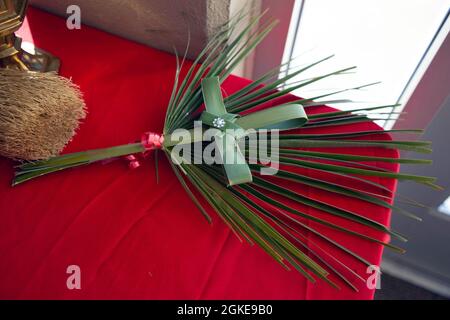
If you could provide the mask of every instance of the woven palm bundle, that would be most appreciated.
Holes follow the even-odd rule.
[[[72,138],[80,122],[85,116],[85,105],[79,88],[69,80],[54,73],[47,73],[27,72],[10,69],[0,69],[0,155],[15,159],[33,160],[44,159],[57,155]]]

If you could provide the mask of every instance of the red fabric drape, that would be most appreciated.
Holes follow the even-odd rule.
[[[353,292],[340,282],[342,289],[338,291],[321,282],[312,285],[294,271],[285,271],[258,247],[241,243],[215,214],[213,225],[208,224],[185,193],[167,163],[160,157],[160,183],[156,184],[152,157],[136,170],[130,170],[125,162],[117,161],[106,165],[96,164],[46,176],[14,188],[10,187],[14,162],[0,158],[0,298],[77,299],[349,299],[372,299],[374,291],[359,283],[360,293]],[[30,39],[30,29],[36,45],[62,58],[61,74],[70,78],[81,87],[87,103],[89,114],[65,152],[72,152],[133,142],[145,131],[161,132],[174,74],[175,56],[84,26],[79,30],[68,30],[61,18],[30,8],[26,24],[21,32],[25,39]],[[385,224],[389,222],[390,212],[377,206],[305,187],[297,187],[299,192],[366,215]],[[318,229],[375,264],[380,264],[382,246],[327,229]],[[367,278],[365,266],[338,250],[308,235],[308,236]],[[68,265],[78,265],[81,269],[81,290],[67,290]],[[379,129],[373,122],[329,128],[326,132],[339,132]],[[224,84],[224,90],[229,94],[247,84],[247,80],[232,76]],[[347,150],[342,151],[381,156],[396,156],[396,151],[379,149]],[[395,190],[395,180],[375,179],[391,190]],[[397,171],[397,165],[376,164]],[[308,213],[326,216],[309,208]],[[367,231],[359,226],[354,230]]]

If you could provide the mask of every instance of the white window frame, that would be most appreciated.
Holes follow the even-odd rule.
[[[414,128],[421,128],[425,129],[449,94],[448,69],[450,53],[449,43],[450,19],[448,12],[446,17],[417,66],[399,97],[397,102],[404,106],[392,110],[392,112],[405,111],[401,121],[390,120],[385,123],[384,127],[389,129]],[[295,44],[295,39],[299,29],[304,6],[307,0],[283,0],[282,7],[279,0],[260,0],[261,11],[269,8],[269,15],[281,22],[275,29],[255,50],[253,56],[247,61],[244,76],[251,79],[256,79],[269,70],[278,66],[283,62],[283,57],[289,56]],[[421,106],[427,106],[425,114]]]

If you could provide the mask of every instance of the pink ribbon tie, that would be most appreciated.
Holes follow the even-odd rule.
[[[164,141],[164,137],[161,135],[155,133],[149,132],[147,132],[141,135],[141,142],[147,152],[148,151],[155,149],[161,149],[162,145]]]
[[[129,168],[134,169],[140,167],[140,163],[137,159],[136,156],[132,155],[129,155],[125,157],[129,162]]]
[[[154,133],[150,132],[146,132],[142,134],[141,139],[141,143],[144,148],[143,157],[147,157],[150,151],[156,149],[161,149],[164,142],[164,137],[161,135]],[[138,159],[136,155],[127,155],[129,156],[125,156],[125,158],[129,163],[129,168],[134,169],[135,169],[141,166],[140,162]]]

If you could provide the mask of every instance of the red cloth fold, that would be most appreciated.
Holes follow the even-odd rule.
[[[186,194],[165,159],[160,159],[160,182],[156,185],[153,159],[151,155],[137,170],[129,170],[126,162],[116,161],[106,165],[96,164],[46,176],[11,189],[14,162],[0,158],[0,298],[79,299],[372,299],[374,291],[359,283],[360,293],[353,292],[339,281],[343,288],[339,291],[320,281],[313,285],[295,271],[286,271],[256,246],[240,243],[218,216],[213,215],[213,224],[209,225]],[[65,152],[72,152],[127,143],[136,140],[145,131],[161,132],[175,70],[175,56],[134,43],[85,26],[80,30],[68,30],[61,19],[30,7],[26,26],[20,31],[27,40],[28,24],[36,45],[53,53],[62,59],[61,74],[72,79],[83,90],[89,114]],[[299,192],[360,213],[385,224],[389,223],[390,211],[377,206],[305,187],[297,187]],[[380,263],[382,246],[319,226],[320,231],[376,264]],[[309,238],[341,259],[354,270],[367,277],[365,266],[338,250],[308,234]],[[79,265],[81,272],[81,290],[69,290],[66,285],[69,265]],[[326,132],[338,132],[379,129],[374,123],[365,123],[331,128]],[[247,80],[232,76],[224,84],[224,90],[229,94],[247,84]],[[378,156],[397,156],[397,151],[369,148],[356,152]],[[395,180],[375,179],[391,190],[395,190]],[[383,168],[398,170],[396,164],[379,164]],[[312,209],[307,209],[308,213],[327,216]]]

